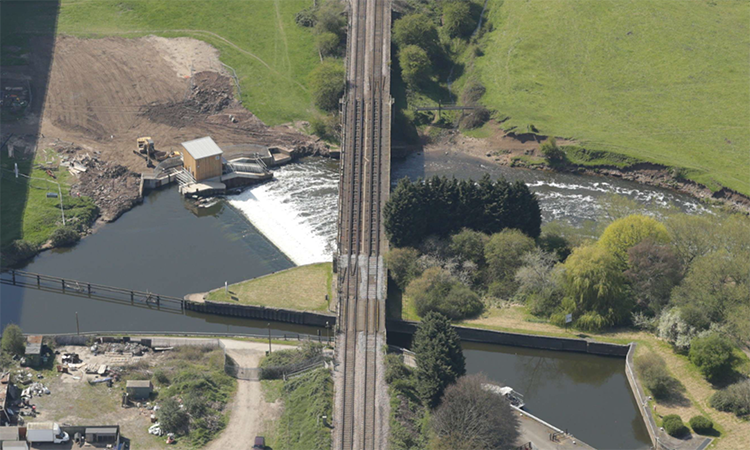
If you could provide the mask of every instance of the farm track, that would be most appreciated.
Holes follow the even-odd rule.
[[[386,273],[382,257],[387,245],[382,226],[382,207],[390,188],[390,39],[391,5],[389,0],[353,0],[350,5],[346,70],[347,89],[343,104],[343,140],[341,162],[339,217],[338,293],[340,326],[338,335],[334,440],[334,449],[385,449],[387,445],[388,398],[384,382],[383,349],[385,342],[385,313]]]

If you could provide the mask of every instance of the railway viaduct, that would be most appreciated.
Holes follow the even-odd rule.
[[[342,117],[343,133],[340,176],[337,270],[338,325],[336,357],[333,449],[338,450],[365,450],[386,449],[388,444],[389,401],[384,376],[386,274],[383,255],[387,248],[382,221],[382,208],[390,190],[391,122],[390,69],[391,25],[391,0],[350,0],[346,63],[346,91],[342,103]]]

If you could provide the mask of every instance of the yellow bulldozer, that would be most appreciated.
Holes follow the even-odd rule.
[[[155,149],[154,140],[150,137],[139,137],[137,140],[137,149],[133,152],[140,155],[146,159],[149,166],[152,164],[151,159],[153,159],[159,162],[163,161],[168,158],[181,155],[176,151],[169,152],[159,151]]]

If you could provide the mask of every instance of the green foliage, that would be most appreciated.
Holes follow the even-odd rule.
[[[317,49],[323,57],[333,56],[337,55],[340,43],[340,39],[338,35],[334,33],[326,31],[316,35],[315,40]]]
[[[417,246],[425,236],[434,235],[445,237],[466,228],[487,233],[495,233],[507,228],[516,228],[534,238],[540,234],[541,216],[537,199],[525,184],[519,182],[511,184],[503,180],[493,182],[487,175],[477,183],[471,180],[459,180],[436,176],[429,180],[412,182],[406,178],[401,180],[393,191],[384,208],[384,217],[386,233],[392,244],[397,247]]]
[[[551,230],[543,228],[542,232],[537,241],[539,248],[547,252],[555,254],[559,261],[565,261],[572,251],[570,242],[559,231]]]
[[[465,360],[457,332],[453,329],[448,318],[438,313],[428,313],[422,319],[414,336],[413,343],[413,349],[416,355],[417,365],[416,373],[418,382],[418,390],[426,405],[433,407],[438,404],[446,387],[465,374]]]
[[[577,326],[585,330],[598,330],[606,326],[612,326],[623,322],[631,314],[632,306],[626,295],[625,288],[625,280],[620,267],[619,261],[601,246],[595,245],[591,245],[576,248],[564,263],[564,283],[566,295],[570,300],[569,306],[573,310],[565,312],[572,312]]]
[[[19,326],[14,324],[7,324],[4,329],[0,343],[3,352],[13,355],[23,355],[25,351],[25,339]]]
[[[449,37],[464,37],[469,35],[476,27],[476,23],[471,15],[469,1],[463,0],[453,0],[444,2],[443,7],[443,13],[442,17],[443,29]]]
[[[338,61],[329,59],[324,61],[311,72],[309,78],[309,84],[314,104],[323,111],[338,111],[339,101],[344,92],[345,82],[345,71],[343,65]]]
[[[432,63],[425,50],[416,45],[408,45],[401,48],[399,52],[399,64],[401,68],[401,74],[402,78],[410,88],[415,89],[429,79]]]
[[[326,141],[338,144],[341,138],[341,126],[340,117],[335,113],[330,114],[315,114],[310,120],[310,131],[317,136]]]
[[[386,356],[386,381],[389,385],[390,403],[390,448],[394,450],[415,450],[426,449],[426,443],[427,426],[425,419],[428,415],[427,409],[423,404],[417,388],[418,382],[413,370],[405,365],[401,356],[390,354]]]
[[[52,234],[50,238],[52,245],[56,247],[64,247],[73,245],[80,240],[80,234],[73,229],[74,228],[67,226],[56,228],[56,230]]]
[[[406,247],[404,248],[394,248],[386,253],[385,258],[386,265],[389,271],[390,275],[398,285],[400,289],[405,290],[408,284],[415,278],[421,275],[421,270],[418,264],[419,252],[415,249]]]
[[[333,411],[333,383],[330,371],[326,369],[317,369],[286,381],[282,390],[282,397],[284,404],[284,409],[275,427],[277,438],[273,448],[292,450],[326,450],[331,448],[331,433],[328,427],[331,423]],[[320,418],[327,415],[329,422]]]
[[[433,57],[438,48],[438,39],[437,28],[431,19],[427,16],[423,14],[409,14],[395,21],[393,25],[393,41],[400,49],[410,45],[414,45],[423,49]]]
[[[689,421],[689,425],[696,433],[705,435],[713,433],[714,430],[712,421],[706,417],[701,415],[692,417]]]
[[[535,241],[517,229],[507,229],[491,236],[485,247],[485,257],[491,282],[490,291],[493,295],[500,297],[510,297],[515,293],[517,286],[515,279],[515,273],[523,263],[523,256],[535,248]]]
[[[259,366],[262,370],[262,379],[275,379],[282,378],[283,374],[295,372],[308,366],[323,357],[322,351],[325,345],[312,342],[305,342],[299,348],[284,350],[278,350],[271,353],[262,360]]]
[[[743,380],[730,385],[726,388],[715,393],[710,397],[709,404],[715,409],[726,412],[730,412],[739,417],[750,415],[750,380]]]
[[[156,383],[165,386],[169,385],[170,383],[169,375],[163,370],[162,369],[158,369],[154,371],[153,378],[155,382]]]
[[[553,254],[538,249],[527,253],[522,257],[523,266],[518,269],[515,274],[515,281],[518,286],[515,298],[525,303],[532,314],[547,317],[553,313],[561,303],[564,294],[561,271],[555,268],[556,260]]]
[[[550,137],[542,143],[540,147],[540,151],[547,161],[552,162],[560,162],[565,160],[565,154],[557,145],[555,137]]]
[[[650,239],[656,243],[665,243],[669,241],[669,236],[666,227],[654,218],[641,215],[631,215],[620,219],[616,220],[607,227],[600,238],[598,243],[620,261],[623,265],[627,263],[628,259],[628,250],[646,239]]]
[[[691,340],[697,335],[696,329],[688,324],[683,317],[683,311],[678,308],[670,308],[662,312],[659,318],[657,333],[658,337],[665,340],[671,344],[677,349],[681,351],[685,351],[689,348]]]
[[[6,247],[0,251],[1,258],[0,262],[2,266],[12,266],[27,260],[31,258],[37,254],[39,250],[39,246],[23,240],[14,240]]]
[[[681,437],[689,433],[689,431],[683,422],[680,416],[675,414],[671,414],[663,417],[662,425],[665,431],[670,435],[676,437]]]
[[[189,422],[189,417],[186,411],[182,409],[176,399],[172,398],[169,398],[161,402],[158,412],[158,419],[161,426],[165,431],[181,435],[186,433]]]
[[[655,353],[650,353],[639,357],[636,361],[636,368],[642,382],[655,398],[659,400],[667,399],[674,393],[678,386],[678,381],[671,376],[663,359]]]
[[[498,450],[510,450],[518,448],[516,444],[520,436],[520,423],[509,402],[498,397],[496,393],[486,390],[484,386],[491,382],[483,374],[463,376],[453,385],[447,388],[441,403],[437,408],[431,418],[431,424],[437,441],[434,448],[445,449]]]
[[[414,300],[418,316],[424,316],[431,312],[437,312],[452,320],[459,320],[477,316],[483,310],[483,305],[477,294],[451,276],[450,273],[439,267],[431,267],[423,272],[421,276],[413,280],[406,289],[406,294]]]
[[[727,376],[732,370],[732,366],[734,361],[733,350],[733,345],[725,338],[717,333],[712,333],[704,337],[698,337],[692,340],[690,347],[689,356],[691,362],[696,365],[703,375],[710,380],[715,380]]]
[[[464,261],[470,261],[479,266],[484,266],[485,262],[484,252],[485,246],[489,240],[489,235],[466,228],[451,236],[450,251]]]

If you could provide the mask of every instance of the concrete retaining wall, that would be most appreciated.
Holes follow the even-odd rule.
[[[456,330],[463,341],[551,350],[576,352],[607,356],[625,357],[630,346],[597,342],[580,339],[512,333],[499,331],[455,326]],[[412,334],[417,330],[417,323],[413,322],[397,320],[390,320],[387,322],[388,332]]]
[[[638,405],[639,412],[645,424],[654,449],[660,448],[657,446],[658,438],[658,433],[656,424],[647,402],[646,396],[641,388],[634,371],[634,356],[636,344],[631,342],[626,357],[626,376],[632,392]]]
[[[336,317],[331,314],[292,310],[250,305],[244,305],[207,301],[200,303],[196,302],[186,301],[185,306],[186,310],[210,314],[280,322],[319,327],[325,327],[327,323],[331,327],[335,326]]]

